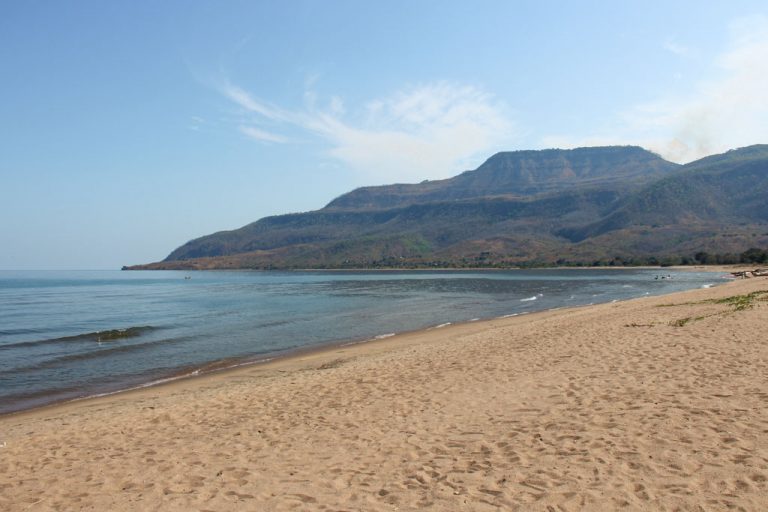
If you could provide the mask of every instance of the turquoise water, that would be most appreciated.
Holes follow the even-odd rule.
[[[472,271],[337,272],[171,271],[0,271],[0,412],[9,412],[60,401],[144,385],[161,380],[272,357],[301,348],[336,342],[362,341],[389,334],[444,324],[555,308],[613,301],[717,284],[723,281],[718,274],[651,270],[552,270]]]

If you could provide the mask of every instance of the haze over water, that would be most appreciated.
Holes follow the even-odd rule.
[[[721,283],[719,274],[708,272],[680,272],[664,270],[549,270],[493,271],[281,272],[232,271],[228,272],[0,271],[0,412],[9,412],[74,398],[124,389],[178,376],[269,358],[292,350],[330,343],[358,342],[410,330],[440,326],[444,324],[653,295]]]

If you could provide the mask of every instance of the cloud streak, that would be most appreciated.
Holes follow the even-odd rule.
[[[476,87],[440,82],[409,88],[384,98],[373,99],[353,113],[340,97],[331,97],[326,107],[318,107],[317,95],[312,91],[305,91],[305,108],[292,111],[271,105],[254,97],[242,88],[228,83],[220,89],[222,94],[249,114],[251,121],[240,126],[240,131],[249,137],[262,142],[285,143],[292,139],[255,127],[262,123],[271,123],[285,130],[298,130],[304,134],[316,137],[328,144],[327,155],[346,164],[351,170],[363,172],[381,182],[408,181],[446,177],[473,164],[472,158],[496,148],[512,139],[516,129],[505,113],[505,107],[492,96]]]
[[[252,126],[242,125],[239,128],[243,134],[255,140],[263,142],[274,143],[284,143],[288,142],[288,138],[271,133]]]
[[[552,136],[543,138],[542,144],[569,147],[593,143],[612,144],[640,144],[671,160],[683,163],[732,148],[768,141],[768,74],[765,69],[768,58],[768,18],[757,17],[734,21],[730,26],[730,41],[727,48],[717,56],[711,66],[711,78],[699,82],[684,96],[667,96],[634,106],[620,113],[612,124],[612,135],[596,134],[584,137]]]
[[[245,110],[262,116],[267,119],[274,121],[290,121],[290,115],[278,108],[269,105],[252,97],[248,92],[237,86],[227,82],[219,88],[222,94]]]

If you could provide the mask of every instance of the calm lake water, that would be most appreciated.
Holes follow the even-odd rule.
[[[362,341],[395,333],[457,322],[531,312],[558,307],[599,303],[719,284],[723,281],[718,273],[659,270],[568,270],[348,272],[168,271],[0,271],[0,412],[8,412],[75,398],[116,391],[189,374],[271,357],[300,348],[338,342]]]

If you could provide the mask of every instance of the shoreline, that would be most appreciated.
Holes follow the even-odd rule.
[[[403,338],[407,339],[424,336],[437,330],[450,334],[453,329],[472,326],[482,329],[486,323],[506,320],[518,317],[531,316],[552,312],[585,308],[669,295],[644,296],[599,303],[557,307],[534,311],[525,311],[488,318],[479,318],[462,321],[451,321],[422,328],[397,332],[385,333],[366,338],[334,340],[315,345],[298,347],[291,349],[238,358],[211,361],[193,370],[192,367],[143,383],[120,389],[56,401],[38,406],[0,413],[0,422],[8,418],[63,408],[83,402],[108,399],[157,389],[161,390],[168,386],[180,385],[189,382],[192,387],[196,381],[214,377],[225,379],[227,374],[255,369],[268,365],[278,368],[284,365],[292,368],[295,363],[309,360],[322,359],[333,353],[338,354],[346,352],[346,347],[356,347],[365,345],[394,343]],[[223,361],[233,361],[228,365]],[[214,367],[208,371],[203,368]]]
[[[227,267],[197,268],[136,268],[153,265],[149,264],[125,266],[119,270],[128,272],[143,271],[165,271],[188,272],[216,271],[233,272],[245,271],[266,272],[370,272],[451,271],[499,271],[522,270],[565,270],[572,269],[577,270],[642,269],[646,270],[655,269],[663,270],[670,269],[681,271],[720,271],[751,270],[755,268],[755,264],[719,264],[705,265],[701,264],[664,266],[656,265],[635,265],[631,266],[621,265],[587,266],[559,266],[555,265],[538,267],[519,266],[497,267],[433,267],[429,266],[421,267],[409,267],[331,268],[231,268]]]
[[[458,324],[339,347],[110,396],[62,404],[0,417],[0,508],[10,511],[80,509],[139,510],[345,509],[360,510],[555,510],[764,509],[768,502],[768,411],[764,406],[768,391],[768,278],[753,278],[663,295]],[[737,311],[725,297],[754,297],[752,307]]]
[[[664,295],[642,295],[640,296],[603,302],[594,302],[578,305],[562,305],[557,307],[531,311],[523,311],[491,317],[462,320],[449,320],[440,324],[431,325],[415,329],[388,333],[380,333],[369,337],[353,339],[333,339],[318,344],[240,357],[236,357],[214,360],[198,365],[183,367],[156,376],[146,381],[137,381],[122,387],[93,392],[85,395],[55,400],[50,402],[0,413],[0,420],[6,417],[43,410],[80,402],[110,397],[175,384],[181,382],[253,367],[330,352],[344,347],[392,340],[397,337],[418,335],[432,330],[471,324],[481,327],[484,323],[527,315],[597,306],[604,304],[611,304],[651,297],[658,297]],[[585,269],[606,270],[601,267],[563,267],[552,270]],[[673,270],[700,271],[708,267],[689,267],[669,268]],[[393,271],[421,271],[421,269],[373,269],[386,272]],[[648,269],[656,267],[605,267],[618,270],[625,269]],[[728,282],[726,276],[718,276],[721,282],[714,283],[715,288]],[[450,270],[474,271],[478,269],[424,269],[428,271]],[[480,271],[506,271],[510,269],[479,269]],[[338,269],[330,271],[355,272],[355,270]],[[315,270],[323,273],[328,270]],[[525,302],[531,299],[520,299]],[[221,269],[226,272],[231,269]]]

